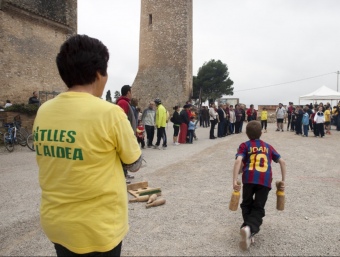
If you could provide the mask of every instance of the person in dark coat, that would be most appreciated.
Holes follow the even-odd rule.
[[[218,115],[219,119],[218,127],[217,136],[218,137],[220,138],[225,136],[224,134],[225,122],[226,114],[223,109],[223,104],[220,104],[218,109],[217,110]]]
[[[181,122],[182,124],[181,118],[179,112],[180,108],[179,106],[175,106],[174,108],[173,106],[174,111],[173,115],[170,121],[173,123],[173,127],[174,131],[173,136],[173,145],[179,145],[178,141],[177,141],[179,133]]]

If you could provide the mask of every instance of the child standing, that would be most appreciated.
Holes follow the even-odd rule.
[[[188,143],[192,144],[193,143],[193,139],[196,125],[195,121],[195,117],[193,115],[190,119],[188,127]]]
[[[315,128],[316,130],[315,135],[316,137],[320,135],[321,138],[324,137],[324,125],[325,119],[324,114],[322,110],[323,110],[323,106],[319,106],[318,110],[319,110],[315,115],[314,119],[315,123]]]
[[[302,119],[303,132],[303,136],[306,137],[308,137],[309,120],[309,114],[307,109],[306,107],[303,109],[304,113]]]
[[[145,130],[142,122],[141,119],[138,123],[137,130],[136,128],[137,136],[137,140],[140,145],[141,143],[141,148],[144,149],[145,147]]]
[[[253,238],[254,235],[260,231],[260,227],[266,212],[264,208],[266,203],[269,191],[271,190],[272,174],[271,162],[273,161],[280,164],[283,185],[279,188],[284,192],[284,185],[286,170],[285,162],[274,148],[260,139],[261,133],[261,124],[257,121],[250,121],[246,127],[246,133],[249,139],[249,141],[244,142],[239,146],[234,165],[233,174],[233,188],[235,191],[239,191],[241,186],[237,184],[237,180],[238,174],[242,164],[242,169],[243,173],[242,178],[243,188],[241,208],[242,209],[243,223],[240,230],[241,238],[240,247],[244,250],[248,249]]]
[[[266,107],[263,107],[263,109],[261,113],[261,123],[262,131],[264,128],[264,133],[268,132],[267,131],[267,112]]]

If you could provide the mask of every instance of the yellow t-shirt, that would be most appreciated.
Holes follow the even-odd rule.
[[[261,111],[261,120],[267,120],[267,111],[263,111],[265,110]]]
[[[165,108],[161,103],[157,108],[156,115],[156,124],[157,128],[164,127],[166,127],[166,118],[167,112]]]
[[[128,164],[135,162],[141,154],[136,138],[126,115],[120,107],[86,93],[66,92],[43,104],[39,109],[33,126],[36,152],[36,158],[39,168],[39,180],[42,192],[40,214],[42,227],[47,236],[52,242],[60,244],[72,251],[79,254],[97,251],[102,252],[111,250],[119,244],[128,232],[128,216],[126,183],[121,161]]]
[[[325,110],[324,114],[325,116],[325,122],[330,122],[331,121],[331,117],[330,110]]]

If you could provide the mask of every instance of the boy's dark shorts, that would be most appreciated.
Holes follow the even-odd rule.
[[[326,122],[324,123],[326,126],[330,125],[330,122]]]
[[[277,119],[277,123],[283,123],[283,119]]]

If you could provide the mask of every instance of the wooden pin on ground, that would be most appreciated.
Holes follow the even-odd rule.
[[[166,201],[163,197],[162,199],[158,199],[149,204],[146,204],[146,208],[154,207],[159,206],[165,204]]]
[[[129,200],[130,203],[137,202],[147,202],[149,200],[150,196],[148,195],[143,195],[145,196],[136,197],[132,199]]]
[[[147,202],[147,204],[149,204],[153,202],[157,199],[157,194],[152,194],[149,198]]]

